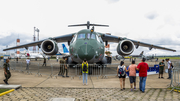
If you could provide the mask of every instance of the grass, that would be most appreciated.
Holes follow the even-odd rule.
[[[167,59],[165,58],[174,59],[179,59],[180,61],[180,57],[157,57],[160,59]]]
[[[9,90],[10,89],[0,89],[0,93],[2,93]]]

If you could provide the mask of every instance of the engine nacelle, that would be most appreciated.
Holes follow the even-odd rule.
[[[117,53],[122,56],[130,55],[134,50],[134,43],[132,41],[128,40],[122,40],[124,41],[120,41],[117,48]]]
[[[49,55],[56,55],[57,54],[59,50],[56,42],[52,40],[48,39],[46,40],[44,40],[41,44],[41,49],[44,54]]]

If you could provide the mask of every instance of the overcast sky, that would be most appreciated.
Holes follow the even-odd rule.
[[[33,41],[34,27],[40,28],[40,40],[45,38],[58,36],[73,33],[85,28],[87,27],[72,27],[68,28],[67,25],[72,24],[87,23],[88,20],[92,23],[103,24],[107,24],[111,27],[95,27],[95,31],[105,33],[110,33],[117,36],[130,38],[131,39],[165,47],[177,50],[177,52],[173,52],[157,50],[153,49],[150,52],[148,48],[141,47],[135,50],[133,54],[139,54],[143,50],[145,51],[145,55],[155,54],[158,55],[179,55],[180,53],[180,5],[179,7],[180,1],[178,0],[28,0],[1,0],[0,3],[0,53],[8,44],[8,47],[15,46],[16,44],[16,40],[19,36],[21,42],[20,44],[28,43]],[[109,49],[113,52],[113,56],[117,54],[116,50],[117,44],[112,42]]]

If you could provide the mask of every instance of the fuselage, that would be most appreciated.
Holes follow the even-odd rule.
[[[71,58],[74,62],[81,63],[85,58],[88,62],[89,63],[95,63],[99,62],[103,59],[104,55],[104,44],[102,40],[100,35],[99,34],[95,32],[91,32],[91,30],[87,29],[85,29],[78,32],[79,33],[74,34],[74,36],[70,43],[69,50]]]

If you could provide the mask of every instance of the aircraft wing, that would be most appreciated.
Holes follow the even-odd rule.
[[[139,46],[148,47],[149,47],[150,51],[152,48],[156,49],[160,49],[170,51],[176,52],[176,50],[171,49],[159,46],[158,46],[151,44],[146,43],[134,40],[126,38],[114,36],[112,35],[104,34],[98,33],[100,34],[103,41],[106,42],[106,41],[109,42],[114,42],[119,43],[119,41],[126,40],[124,39],[132,41],[137,49]]]
[[[28,49],[28,47],[35,46],[39,46],[39,48],[41,44],[44,40],[48,40],[46,39],[38,41],[25,44],[17,46],[4,49],[2,50],[5,51],[15,49],[21,48],[25,48]],[[56,37],[48,38],[49,39],[55,40],[57,42],[65,42],[72,41],[70,40],[74,37],[72,36],[76,33],[71,33],[73,34],[69,34]]]

